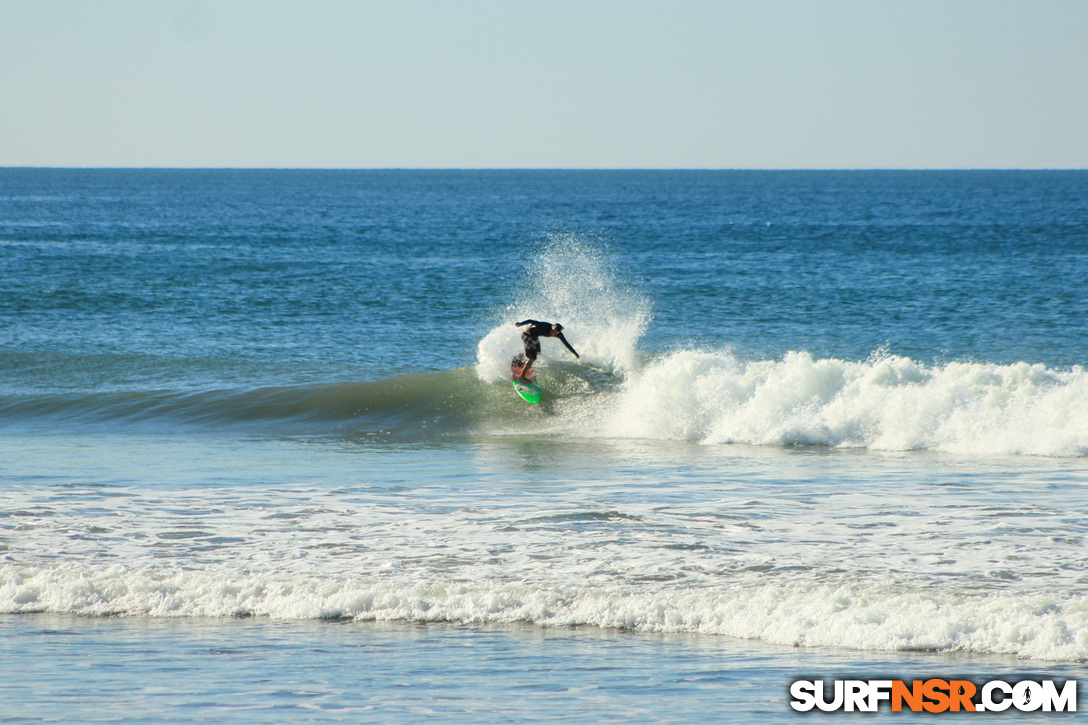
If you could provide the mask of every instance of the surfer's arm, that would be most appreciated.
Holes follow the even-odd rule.
[[[521,327],[526,325],[533,324],[535,321],[531,319],[527,319],[527,320],[519,322],[514,323],[516,327]]]
[[[580,359],[580,356],[570,344],[561,332],[554,336],[560,340],[571,353],[575,355],[575,357]]]

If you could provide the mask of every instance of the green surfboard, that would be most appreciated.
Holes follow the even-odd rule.
[[[542,392],[540,386],[534,382],[526,382],[519,379],[513,381],[514,388],[525,401],[531,404],[539,404]]]
[[[526,401],[531,404],[539,404],[541,397],[541,389],[535,380],[535,373],[530,372],[530,379],[527,381],[521,378],[521,374],[527,362],[524,356],[519,354],[512,359],[511,364],[511,378],[516,392]]]

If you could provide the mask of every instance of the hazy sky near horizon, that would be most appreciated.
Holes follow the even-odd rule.
[[[412,168],[1088,168],[1088,0],[89,0],[0,0],[0,166]]]

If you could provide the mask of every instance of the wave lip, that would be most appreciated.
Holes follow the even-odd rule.
[[[50,612],[94,616],[217,617],[263,616],[281,619],[313,619],[324,618],[484,624],[530,623],[546,626],[589,626],[639,631],[722,635],[792,646],[820,646],[883,651],[955,651],[1002,654],[1042,660],[1088,661],[1088,597],[1055,598],[1045,595],[980,594],[955,596],[876,582],[825,583],[802,581],[708,589],[671,589],[666,586],[614,587],[550,587],[521,583],[416,582],[397,579],[395,567],[388,576],[330,578],[298,576],[289,579],[253,573],[187,571],[175,568],[126,568],[24,567],[0,564],[0,613]]]

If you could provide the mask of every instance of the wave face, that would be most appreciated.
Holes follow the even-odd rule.
[[[10,396],[0,400],[0,416],[30,424],[63,422],[75,424],[95,423],[165,425],[182,424],[212,428],[240,425],[303,426],[319,429],[348,424],[361,429],[398,430],[403,427],[414,428],[427,421],[448,421],[450,425],[460,425],[482,401],[473,377],[464,370],[445,373],[406,375],[378,381],[305,385],[234,390],[212,390],[183,392],[153,391],[105,392]]]
[[[1053,370],[1041,365],[964,363],[927,365],[899,356],[877,355],[865,362],[814,358],[805,352],[791,353],[780,360],[743,361],[728,352],[677,351],[632,367],[582,367],[566,361],[545,360],[537,367],[546,393],[543,416],[528,413],[507,386],[511,333],[504,327],[495,329],[481,344],[481,363],[474,369],[400,376],[380,381],[214,391],[79,393],[6,397],[0,401],[0,418],[30,426],[71,425],[238,427],[283,430],[379,432],[423,439],[444,435],[509,434],[531,433],[572,437],[693,441],[704,444],[801,445],[886,451],[937,451],[976,456],[1024,455],[1058,457],[1088,457],[1088,373],[1082,368]],[[616,364],[607,343],[586,346],[585,359],[604,349],[604,366]],[[498,378],[491,383],[480,380],[481,374]]]

